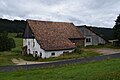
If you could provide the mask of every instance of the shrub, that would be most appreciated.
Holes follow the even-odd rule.
[[[82,50],[78,47],[72,52],[75,53],[81,54]]]
[[[15,48],[16,46],[15,42],[13,38],[8,38],[9,44],[11,48]]]
[[[14,39],[10,38],[8,38],[8,34],[7,33],[3,34],[5,33],[1,33],[0,36],[0,51],[10,51],[11,49],[16,47]]]

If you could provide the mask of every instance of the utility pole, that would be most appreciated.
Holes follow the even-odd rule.
[[[27,62],[26,63],[26,80],[28,80],[28,73],[27,70],[28,72]]]

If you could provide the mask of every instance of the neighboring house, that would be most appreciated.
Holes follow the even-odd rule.
[[[89,27],[85,26],[77,26],[82,34],[83,34],[86,39],[85,40],[85,46],[92,45],[104,44],[108,41],[102,37],[102,36],[91,29]]]
[[[72,52],[76,47],[77,46],[83,46],[84,44],[84,39],[86,39],[82,36],[77,27],[75,27],[73,23],[59,22],[42,21],[34,20],[27,20],[27,25],[25,31],[23,35],[23,53],[30,54],[31,54],[35,57],[36,56],[43,58],[55,57],[59,56],[65,52]]]
[[[113,40],[114,39],[113,36],[113,29],[111,28],[109,28],[97,27],[88,26],[89,28],[93,30],[93,31],[97,33],[107,40]]]

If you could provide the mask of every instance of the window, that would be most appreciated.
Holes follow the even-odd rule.
[[[88,43],[92,42],[91,38],[86,38],[86,42]]]
[[[55,53],[51,53],[51,56],[55,56]]]
[[[33,55],[34,57],[38,57],[38,52],[37,51],[33,51]]]
[[[35,46],[35,42],[33,40],[33,48]]]
[[[35,51],[35,55],[36,54],[39,52]]]
[[[42,58],[42,53],[40,51],[40,58]]]
[[[30,42],[28,40],[28,45],[30,45]]]

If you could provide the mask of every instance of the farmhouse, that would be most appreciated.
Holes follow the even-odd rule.
[[[26,28],[23,35],[23,52],[27,54],[31,54],[35,57],[36,56],[42,58],[56,57],[59,56],[65,52],[72,52],[75,48],[77,46],[84,46],[84,38],[81,34],[77,27],[75,27],[73,23],[61,22],[44,21],[32,20],[27,20],[27,23]]]
[[[80,29],[79,30],[82,34],[83,36],[84,34],[85,40],[85,46],[92,45],[105,44],[107,42],[109,42],[104,38],[103,37],[103,36],[99,34],[90,28],[85,25],[83,26],[76,26]]]

